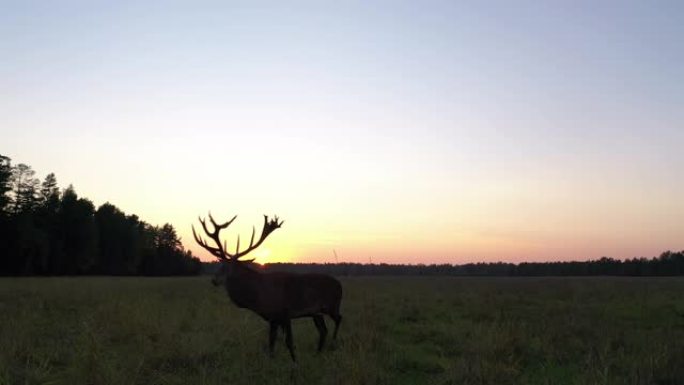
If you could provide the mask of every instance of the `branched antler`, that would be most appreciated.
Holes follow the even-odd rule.
[[[246,255],[261,245],[268,236],[275,230],[281,227],[284,221],[280,221],[276,215],[272,220],[266,215],[264,215],[264,223],[261,234],[256,243],[254,243],[255,231],[254,226],[252,233],[249,247],[243,251],[240,251],[240,239],[239,234],[237,239],[236,250],[234,254],[228,253],[225,241],[222,243],[219,236],[220,231],[228,227],[237,217],[236,215],[230,220],[222,224],[217,224],[209,212],[208,216],[214,229],[213,231],[209,231],[205,219],[199,218],[201,224],[204,231],[209,238],[214,241],[217,247],[209,246],[207,242],[196,233],[193,225],[192,227],[193,235],[197,243],[208,251],[217,258],[225,260],[230,259],[238,259]]]

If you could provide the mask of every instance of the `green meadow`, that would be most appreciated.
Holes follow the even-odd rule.
[[[345,292],[342,305],[343,321],[337,341],[329,341],[323,353],[316,354],[317,332],[311,319],[295,320],[292,327],[299,361],[295,366],[290,360],[281,334],[272,359],[267,352],[267,323],[248,311],[235,308],[223,290],[211,286],[208,277],[176,278],[132,278],[92,277],[84,278],[0,278],[0,384],[622,384],[684,384],[684,278],[390,278],[368,277],[341,278]]]

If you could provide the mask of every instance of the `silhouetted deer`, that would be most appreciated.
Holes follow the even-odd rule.
[[[291,326],[291,319],[306,317],[312,317],[319,334],[318,352],[322,351],[326,338],[327,330],[323,316],[325,314],[331,317],[335,323],[333,338],[336,338],[342,317],[339,312],[342,294],[341,282],[330,276],[321,274],[300,274],[281,272],[260,272],[249,265],[254,260],[239,260],[260,245],[268,236],[282,225],[278,218],[270,219],[265,215],[261,237],[254,243],[255,229],[253,228],[250,244],[246,250],[240,252],[240,239],[238,234],[236,250],[234,254],[227,253],[225,242],[220,241],[219,232],[229,226],[238,216],[223,224],[217,224],[209,213],[209,218],[214,229],[210,232],[204,219],[199,220],[207,236],[216,243],[216,247],[209,246],[202,238],[197,235],[193,226],[193,236],[200,245],[220,260],[221,266],[213,281],[216,286],[222,281],[232,302],[239,307],[250,309],[270,323],[269,350],[272,355],[279,326],[286,334],[286,343],[293,361],[296,361],[293,345]]]

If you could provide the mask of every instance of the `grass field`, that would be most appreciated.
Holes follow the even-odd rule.
[[[0,384],[470,384],[684,384],[684,279],[545,278],[344,278],[343,320],[337,343],[329,343],[322,355],[315,352],[317,333],[311,319],[294,321],[294,340],[300,362],[295,366],[290,361],[281,336],[273,359],[267,355],[267,324],[257,316],[233,306],[223,291],[210,285],[207,277],[187,278],[38,278],[0,279]]]

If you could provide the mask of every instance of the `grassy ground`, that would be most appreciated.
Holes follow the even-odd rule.
[[[684,279],[551,278],[344,278],[343,322],[337,343],[330,343],[323,354],[315,354],[317,332],[311,320],[294,321],[294,337],[300,363],[292,366],[281,336],[273,360],[267,354],[267,324],[259,318],[232,305],[222,290],[213,288],[206,278],[54,278],[0,279],[0,384],[324,384],[684,384]]]

